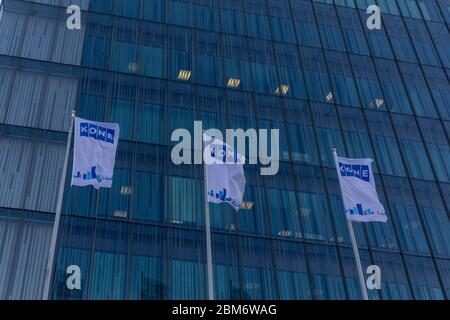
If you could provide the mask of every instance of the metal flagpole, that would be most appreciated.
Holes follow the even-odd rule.
[[[75,116],[75,111],[71,111],[71,116],[68,137],[65,154],[63,169],[60,181],[54,222],[51,241],[45,278],[43,296],[43,300],[50,300],[50,290],[54,268],[53,267],[55,256],[56,247],[59,228],[62,205],[64,192],[64,188],[66,179],[72,136],[74,124]]]
[[[360,285],[361,292],[363,297],[363,300],[369,300],[366,285],[362,267],[358,248],[355,235],[354,232],[353,226],[351,221],[347,219],[347,222],[350,235],[354,254],[357,266]]]
[[[210,213],[208,199],[207,171],[206,166],[205,160],[203,156],[204,154],[204,147],[205,145],[204,140],[204,136],[202,133],[202,158],[204,169],[204,186],[205,208],[205,220],[206,238],[207,260],[207,265],[208,287],[208,300],[214,300],[214,287],[213,278],[212,257],[211,232],[210,221]]]
[[[355,257],[357,267],[360,286],[361,291],[363,299],[364,300],[369,300],[364,276],[360,257],[357,243],[353,227],[352,222],[346,218],[347,222],[348,229],[350,236],[352,244],[352,246]],[[334,147],[333,151],[335,158],[336,160],[337,158],[337,151]],[[336,166],[338,166],[337,160],[336,162]]]

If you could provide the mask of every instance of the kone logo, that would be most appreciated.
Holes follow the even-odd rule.
[[[235,146],[233,151],[229,147],[228,149],[226,144],[218,144],[214,143],[215,139],[215,137],[211,137],[210,154],[213,161],[215,159],[225,163],[240,163],[245,162],[245,158],[241,156],[238,157],[238,151],[236,146]]]
[[[339,163],[340,173],[341,171],[341,176],[354,177],[358,178],[364,181],[370,182],[370,177],[369,166],[365,165],[351,165],[347,164]]]
[[[114,144],[115,131],[112,129],[105,128],[103,127],[88,123],[80,123],[80,136],[88,137],[91,138],[109,143]]]

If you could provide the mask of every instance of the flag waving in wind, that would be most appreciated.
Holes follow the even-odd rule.
[[[339,181],[347,218],[349,221],[370,222],[376,221],[383,222],[387,222],[387,218],[384,207],[379,200],[375,185],[374,177],[371,166],[373,160],[368,158],[364,159],[352,159],[340,157],[334,154]]]
[[[72,181],[71,185],[80,186],[85,186],[92,185],[95,189],[103,188],[111,188],[115,163],[116,150],[119,138],[119,125],[112,123],[104,123],[91,121],[76,117],[75,122],[75,130],[74,151]]]
[[[246,158],[240,154],[222,141],[214,137],[210,137],[205,134],[203,135],[204,145],[204,156],[207,190],[208,202],[217,203],[228,203],[238,212],[242,203],[245,189],[246,181],[243,168]]]

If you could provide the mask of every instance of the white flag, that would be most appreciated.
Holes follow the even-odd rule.
[[[209,202],[216,203],[228,203],[238,212],[242,203],[245,190],[246,181],[243,168],[246,158],[240,154],[222,141],[218,139],[204,135],[204,158],[206,169],[206,180],[208,193],[207,197]]]
[[[374,177],[371,166],[373,160],[368,158],[364,159],[352,159],[339,157],[335,153],[335,159],[338,176],[347,218],[349,221],[370,222],[377,221],[382,222],[386,222],[387,218],[384,207],[379,200],[375,185]]]
[[[120,129],[118,124],[95,122],[76,117],[75,123],[74,158],[73,160],[72,185],[79,186],[85,186],[92,185],[95,189],[103,188],[111,188],[112,184],[115,161],[116,151],[119,138],[119,133]]]

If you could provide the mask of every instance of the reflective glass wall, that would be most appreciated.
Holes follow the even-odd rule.
[[[121,134],[112,189],[72,188],[66,184],[52,293],[53,299],[207,299],[206,255],[202,166],[176,166],[170,161],[173,129],[185,128],[193,132],[194,121],[203,121],[203,128],[280,129],[280,170],[276,176],[261,176],[259,165],[245,165],[247,185],[244,199],[254,201],[254,208],[237,213],[229,206],[211,205],[214,288],[217,299],[362,299],[331,150],[335,147],[341,156],[373,158],[378,192],[389,217],[388,223],[354,224],[363,266],[380,265],[382,272],[382,290],[369,291],[370,299],[448,299],[450,292],[450,85],[450,2],[446,0],[89,0],[4,0],[0,23],[0,299],[41,299],[42,290],[71,110],[86,119],[120,123]],[[366,8],[375,3],[382,9],[382,30],[368,30]],[[76,4],[81,8],[81,30],[66,29],[67,5]],[[81,268],[81,290],[68,290],[66,268],[72,264]],[[189,77],[182,77],[181,70],[190,72]]]

